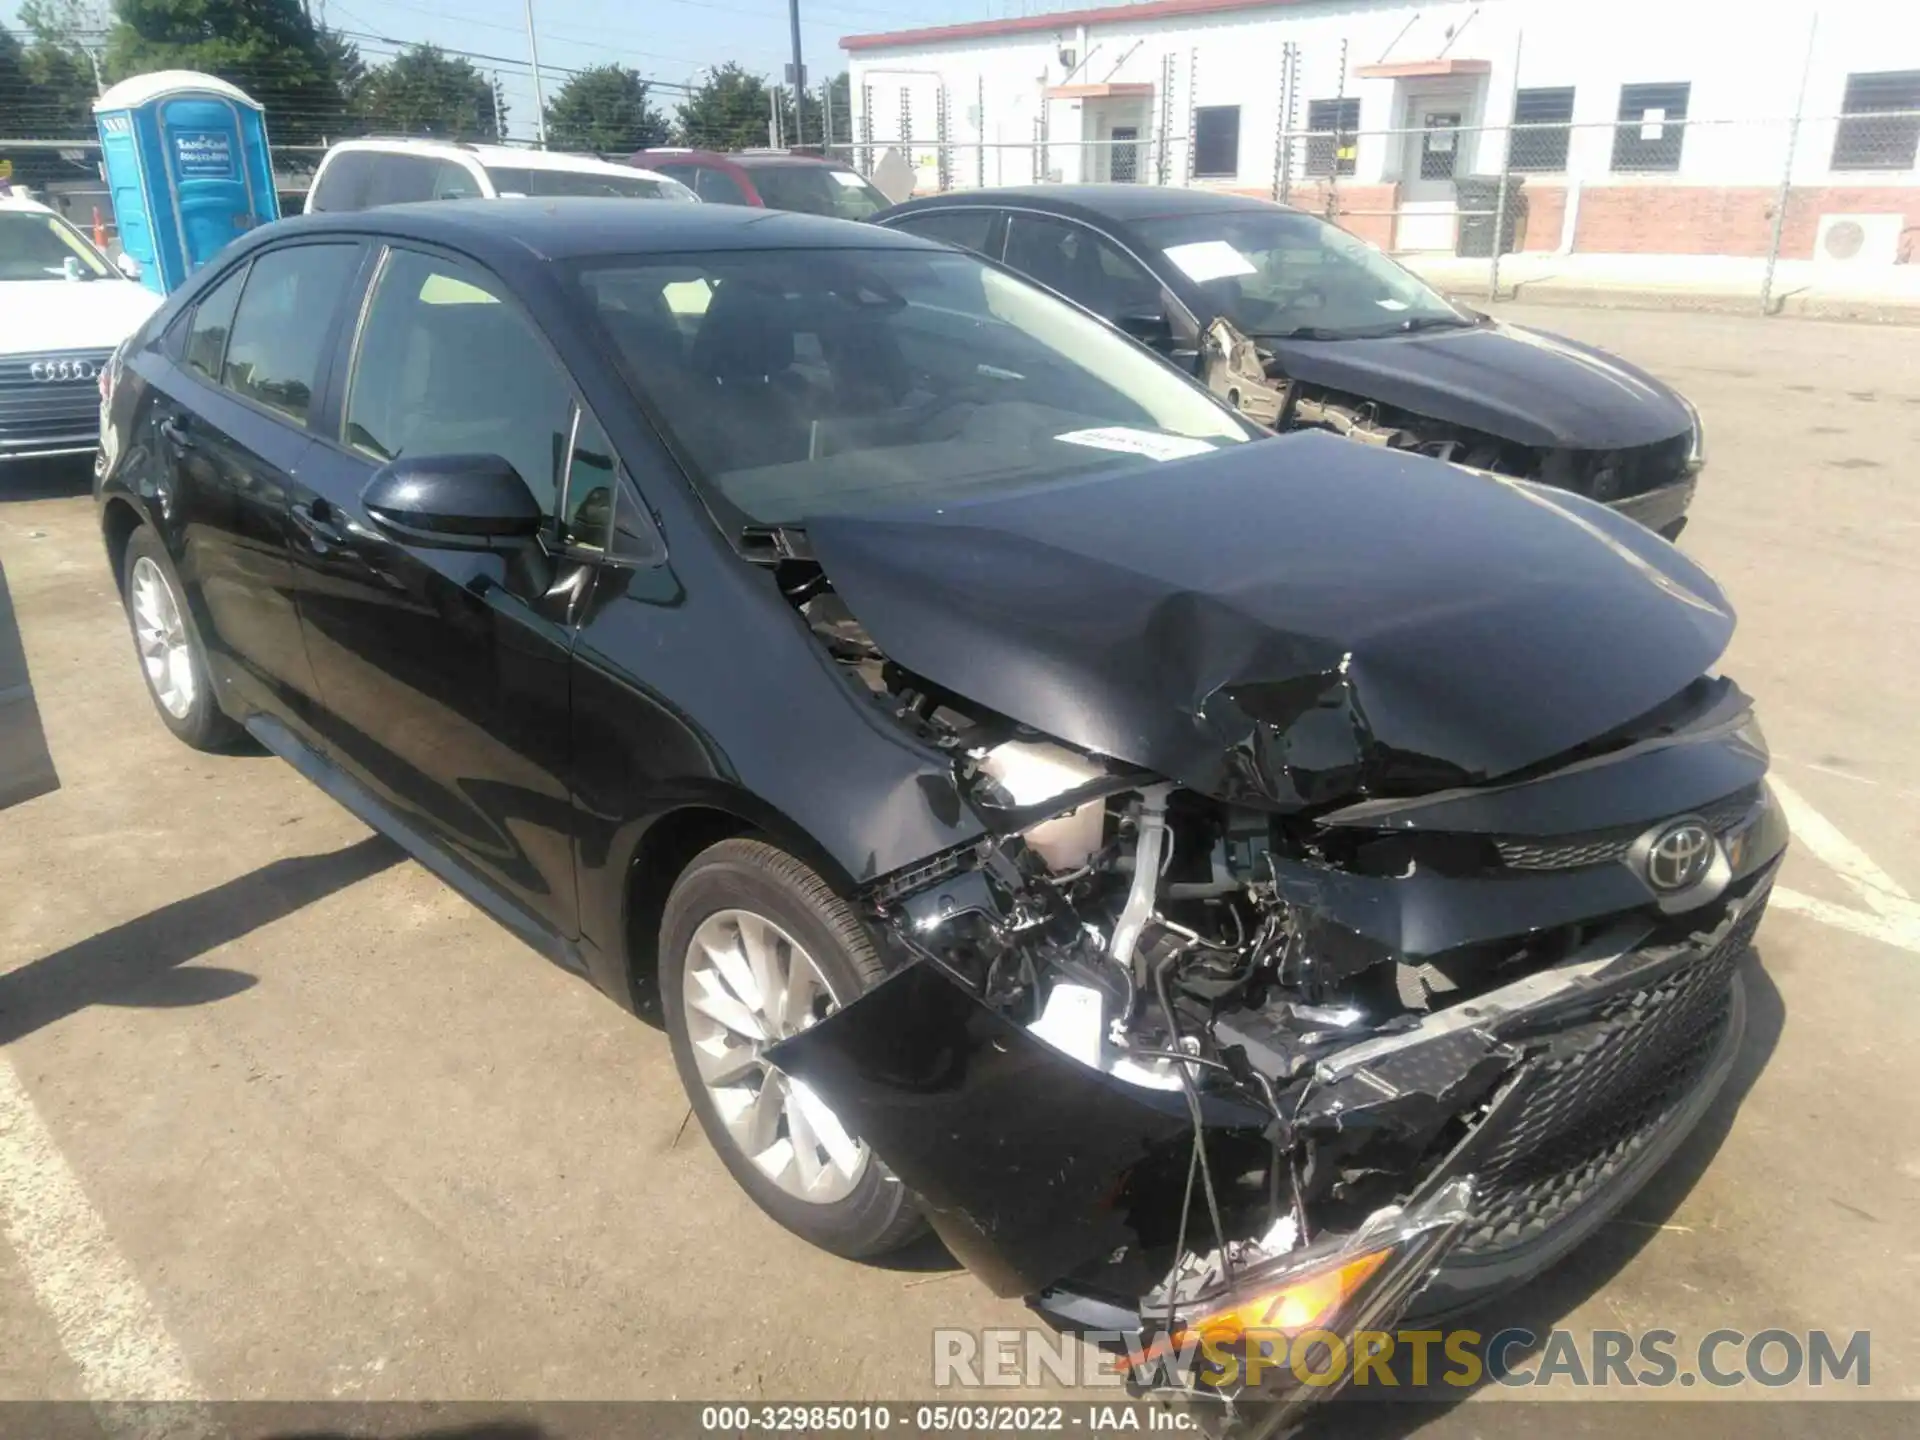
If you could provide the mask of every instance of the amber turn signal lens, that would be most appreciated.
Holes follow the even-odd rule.
[[[1352,1298],[1387,1260],[1393,1251],[1389,1248],[1367,1254],[1246,1299],[1226,1309],[1195,1318],[1139,1353],[1117,1358],[1116,1369],[1123,1371],[1181,1350],[1193,1342],[1229,1347],[1245,1341],[1250,1334],[1283,1332],[1291,1335],[1327,1322]]]

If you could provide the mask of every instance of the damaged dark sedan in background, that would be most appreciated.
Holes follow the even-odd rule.
[[[1663,540],[1600,504],[1534,483],[1312,432],[1273,437],[1087,313],[974,256],[873,226],[723,207],[505,201],[313,217],[256,231],[188,285],[113,361],[100,495],[104,530],[160,718],[186,742],[212,749],[243,727],[547,952],[632,1009],[659,1008],[700,1123],[740,1184],[782,1225],[846,1256],[881,1255],[930,1225],[975,1274],[1063,1329],[1101,1337],[1139,1389],[1191,1389],[1192,1338],[1351,1328],[1472,1303],[1547,1267],[1622,1204],[1701,1116],[1742,1037],[1742,963],[1787,841],[1749,701],[1716,667],[1735,622],[1714,582]],[[297,302],[320,336],[288,352],[267,323]]]
[[[1606,503],[1673,540],[1682,530],[1705,455],[1699,418],[1685,398],[1632,364],[1589,345],[1500,321],[1447,300],[1416,276],[1357,237],[1311,214],[1267,201],[1203,190],[1106,183],[984,189],[913,200],[874,217],[879,223],[972,249],[1045,284],[1164,353],[1253,420],[1277,429],[1322,428],[1372,445],[1412,451],[1567,489]]]

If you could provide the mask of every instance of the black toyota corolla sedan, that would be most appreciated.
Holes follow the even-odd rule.
[[[1663,540],[1599,504],[1533,483],[1311,432],[1273,437],[1100,320],[978,257],[871,225],[741,208],[515,199],[304,217],[252,233],[199,275],[114,357],[98,498],[108,554],[160,721],[201,749],[250,734],[545,952],[629,1008],[662,1013],[679,1073],[710,1140],[750,1197],[798,1235],[851,1257],[880,1255],[929,1224],[987,1284],[1115,1350],[1140,1388],[1188,1383],[1198,1335],[1370,1324],[1491,1294],[1554,1262],[1629,1196],[1698,1120],[1741,1043],[1742,962],[1786,843],[1748,699],[1715,669],[1734,620],[1714,582]]]
[[[998,260],[1084,306],[1167,355],[1253,419],[1277,429],[1316,428],[1565,488],[1606,503],[1671,539],[1680,533],[1704,457],[1699,417],[1685,398],[1631,363],[1577,341],[1502,322],[1450,302],[1406,269],[1353,235],[1309,213],[1262,200],[1192,189],[1106,184],[983,189],[913,200],[873,217],[881,224],[959,245]]]

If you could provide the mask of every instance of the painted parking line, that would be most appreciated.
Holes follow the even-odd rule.
[[[1920,955],[1920,909],[1907,890],[1776,774],[1769,777],[1769,785],[1784,810],[1798,846],[1833,871],[1859,898],[1864,908],[1842,905],[1776,885],[1772,904],[1824,924]]]
[[[187,1435],[212,1432],[210,1413],[193,1403],[204,1399],[181,1350],[42,1121],[10,1058],[0,1053],[0,1222],[40,1305],[54,1322],[61,1346],[76,1367],[87,1400],[97,1403],[100,1426],[112,1433]],[[163,1413],[148,1414],[113,1403],[130,1401],[167,1402]]]

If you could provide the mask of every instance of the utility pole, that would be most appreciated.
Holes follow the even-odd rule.
[[[533,86],[536,105],[536,142],[540,149],[547,148],[547,133],[533,7],[533,0],[525,0],[525,16]]]
[[[791,84],[795,100],[795,112],[793,143],[796,148],[804,145],[804,103],[806,92],[806,82],[802,56],[802,48],[799,9],[799,0],[789,0],[793,76]]]

